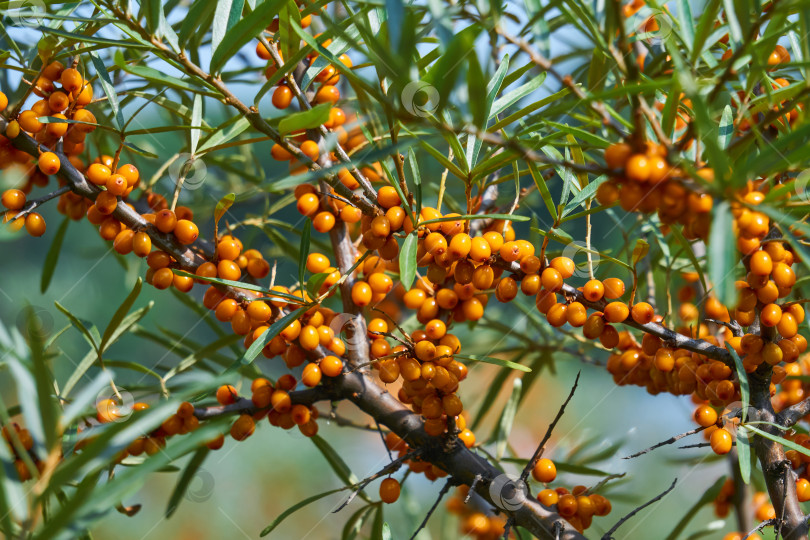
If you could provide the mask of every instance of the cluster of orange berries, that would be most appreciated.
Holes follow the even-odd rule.
[[[34,441],[28,429],[22,428],[15,422],[2,428],[1,434],[3,439],[14,457],[14,467],[21,482],[24,482],[32,478],[31,472],[25,462],[22,454],[24,451],[39,470],[45,464],[32,452]],[[13,429],[14,434],[10,433]]]
[[[628,212],[635,211],[647,214],[656,212],[664,225],[679,223],[684,226],[683,233],[688,238],[707,238],[710,229],[713,200],[710,195],[694,191],[680,179],[687,177],[682,171],[668,163],[666,150],[664,146],[648,142],[644,151],[636,151],[629,143],[614,143],[605,150],[604,157],[609,169],[622,171],[621,176],[614,177],[599,185],[596,194],[597,201],[603,205],[611,205],[618,201],[622,208]],[[706,182],[713,181],[713,171],[709,169],[701,169],[697,172]]]
[[[578,485],[569,490],[564,487],[545,488],[538,492],[537,499],[544,506],[556,512],[567,520],[575,529],[581,533],[590,527],[594,516],[605,516],[611,512],[612,506],[609,500],[600,494],[590,493],[586,486]],[[479,540],[490,540],[498,538],[504,534],[505,521],[502,516],[486,513],[476,509],[474,505],[468,505],[464,501],[468,499],[469,486],[460,486],[446,504],[448,511],[462,516],[461,532],[466,535],[470,535]],[[557,478],[556,466],[551,459],[543,458],[536,463],[531,472],[533,480],[543,484],[549,484]]]
[[[460,531],[466,537],[470,537],[476,540],[495,540],[502,537],[505,531],[506,520],[500,515],[478,509],[472,501],[465,503],[469,495],[469,486],[463,485],[457,488],[452,496],[447,500],[446,507],[449,512],[457,515],[461,518]]]
[[[410,472],[417,474],[422,474],[431,481],[435,481],[436,479],[446,477],[447,473],[439,467],[421,459],[418,456],[410,458],[403,463],[410,469]],[[406,442],[393,432],[388,432],[385,437],[385,445],[392,453],[396,453],[400,460],[412,450]]]
[[[317,419],[319,414],[317,408],[301,404],[293,404],[289,394],[296,386],[298,382],[292,374],[286,374],[278,378],[275,384],[265,378],[255,378],[251,384],[251,400],[256,412],[252,414],[242,413],[231,426],[230,434],[236,441],[243,441],[253,434],[255,430],[255,422],[267,416],[270,424],[288,430],[297,426],[302,434],[308,437],[314,436],[318,431]],[[227,405],[238,402],[239,397],[235,388],[230,385],[223,385],[217,391],[217,401],[222,405]],[[307,380],[304,376],[304,384],[314,382]],[[317,363],[309,365],[318,367]]]

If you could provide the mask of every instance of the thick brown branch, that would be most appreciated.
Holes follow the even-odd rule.
[[[658,337],[669,346],[683,349],[700,354],[713,359],[718,360],[735,369],[735,364],[730,354],[726,349],[713,345],[707,341],[700,339],[694,339],[669,329],[658,323],[653,322],[645,324],[636,323],[631,317],[621,323]],[[598,311],[603,311],[608,302],[604,299],[597,302],[589,302],[580,291],[570,285],[564,283],[561,293],[567,297],[574,299],[589,308]],[[518,262],[507,263],[498,257],[493,263],[507,270],[519,277],[523,275]]]

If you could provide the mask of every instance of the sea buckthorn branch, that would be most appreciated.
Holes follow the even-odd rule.
[[[780,529],[785,540],[795,540],[807,538],[808,526],[796,492],[796,475],[792,469],[781,444],[764,437],[758,436],[752,438],[752,443],[761,467],[769,495],[777,516],[781,516]],[[751,394],[750,401],[756,415],[755,420],[767,422],[758,426],[762,430],[774,435],[780,435],[780,430],[774,426],[779,420],[772,406],[770,395],[770,381],[771,369],[769,365],[766,369],[760,369],[748,375]]]
[[[532,62],[542,69],[548,72],[566,87],[570,89],[575,96],[584,102],[601,117],[603,125],[610,128],[623,138],[625,138],[624,127],[613,118],[608,112],[603,103],[593,100],[587,96],[579,86],[575,83],[570,75],[562,76],[553,68],[553,64],[551,60],[546,58],[539,53],[527,42],[523,39],[512,35],[499,25],[495,27],[495,31],[511,43],[527,54]]]
[[[480,477],[476,485],[476,492],[491,504],[498,508],[497,501],[492,500],[490,485],[502,472],[485,459],[469,450],[456,439],[450,446],[442,438],[428,435],[424,429],[424,420],[404,405],[394,396],[363,373],[354,372],[335,377],[335,382],[345,397],[400,437],[412,448],[423,448],[422,459],[437,465],[462,484],[472,485],[476,476]],[[535,499],[527,498],[523,505],[512,512],[515,524],[524,528],[539,538],[554,538],[552,531],[556,522],[565,524],[564,531],[560,538],[567,540],[580,540],[586,538],[574,530],[556,513],[544,507]]]
[[[810,398],[806,398],[798,403],[794,404],[776,414],[777,424],[787,427],[791,427],[801,420],[805,416],[810,414]]]
[[[72,190],[70,185],[67,184],[39,198],[27,201],[24,207],[15,215],[15,219],[21,219],[43,204]]]
[[[249,414],[251,415],[269,410],[273,406],[261,407],[257,407],[252,400],[240,397],[233,403],[225,405],[219,405],[204,407],[195,407],[194,412],[194,416],[201,420],[206,420],[228,415]],[[331,385],[322,385],[317,387],[292,391],[288,393],[292,405],[300,404],[308,406],[320,401],[326,401],[339,398],[339,396]]]
[[[570,391],[567,397],[561,406],[552,422],[549,425],[545,433],[533,455],[524,467],[519,478],[519,485],[525,485],[529,475],[538,463],[543,454],[546,444],[550,438],[556,425],[562,417],[578,386],[581,372],[578,372]],[[514,521],[514,516],[510,516],[505,525],[503,539],[509,539],[509,532]]]
[[[369,201],[376,202],[376,193],[368,180],[357,167],[346,153],[339,142],[335,141],[335,152],[341,162],[349,165],[352,174],[358,182],[366,197]],[[306,108],[310,110],[311,106],[308,98],[301,89],[296,78],[289,71],[285,77],[288,86],[299,101]],[[277,45],[275,41],[269,42],[265,37],[260,35],[259,40],[269,51],[274,61],[280,67],[284,63],[279,53]],[[325,126],[319,125],[318,131],[322,138],[327,137],[329,133]],[[301,67],[305,69],[309,66],[303,59],[296,68]]]
[[[193,273],[202,263],[213,259],[214,249],[207,241],[198,238],[193,245],[182,245],[173,234],[162,232],[149,222],[136,210],[126,204],[118,203],[111,216],[132,230],[145,232],[151,239],[154,245],[172,256],[180,269]],[[36,158],[42,150],[54,152],[59,158],[61,165],[56,175],[65,182],[70,191],[92,201],[104,190],[88,181],[84,174],[74,167],[66,155],[58,149],[50,150],[25,133],[21,133],[11,140],[13,146]],[[213,285],[238,300],[247,301],[255,299],[238,288],[219,284]],[[4,132],[8,124],[8,120],[0,115],[0,132]],[[48,199],[63,187],[42,199]],[[29,212],[34,209],[24,207],[24,211]]]
[[[702,339],[691,338],[676,332],[658,323],[652,322],[644,324],[639,324],[629,317],[622,323],[659,338],[664,342],[676,347],[700,354],[713,359],[721,361],[730,367],[734,368],[734,362],[729,352]],[[604,311],[608,301],[603,299],[596,302],[592,302],[586,299],[581,291],[568,284],[563,284],[561,290],[565,296],[574,299],[589,308],[598,311]],[[509,263],[498,257],[494,264],[509,271],[519,277],[523,275],[519,262],[514,261]]]
[[[157,48],[161,56],[168,58],[182,66],[186,72],[199,78],[212,86],[222,95],[224,103],[237,109],[251,124],[255,129],[265,134],[313,171],[317,171],[322,168],[302,152],[299,148],[292,144],[267,123],[255,107],[248,107],[232,93],[220,78],[207,73],[194,63],[184,54],[178,54],[173,51],[160,40],[151,35],[139,24],[113,4],[106,5],[117,18]],[[335,175],[327,174],[325,178],[337,193],[348,199],[365,213],[371,215],[377,215],[379,211],[373,198],[369,200],[355,193],[342,184]]]
[[[701,426],[692,430],[676,435],[643,450],[622,458],[623,459],[632,459],[648,453],[660,447],[672,444],[683,438],[700,432],[706,429],[709,426]]]

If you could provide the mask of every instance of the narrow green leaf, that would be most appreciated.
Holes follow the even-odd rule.
[[[736,244],[728,239],[734,239],[733,218],[728,201],[723,201],[714,207],[714,215],[709,240],[709,276],[713,286],[713,291],[720,302],[726,305],[733,305],[736,301],[735,278],[736,258]]]
[[[499,419],[495,436],[496,444],[496,455],[498,459],[502,458],[506,450],[508,439],[511,432],[515,416],[517,412],[519,399],[522,392],[522,380],[519,378],[514,378],[512,392],[505,406]]]
[[[121,112],[117,94],[114,88],[112,81],[104,63],[94,52],[90,52],[91,59],[98,75],[99,79],[107,97],[115,119],[120,131],[125,130],[125,122]]]
[[[139,277],[130,293],[119,307],[108,324],[101,339],[99,350],[99,357],[103,353],[107,346],[110,338],[126,316],[137,298],[142,288],[143,280]]]
[[[490,119],[499,114],[536,90],[542,85],[546,78],[546,72],[541,73],[519,87],[507,93],[495,101],[490,112]]]
[[[795,443],[794,442],[779,436],[770,433],[760,429],[748,423],[745,428],[765,438],[782,445],[788,448],[796,451],[806,456],[810,456],[810,450],[803,446]]]
[[[170,518],[177,509],[197,471],[205,460],[210,450],[205,445],[196,451],[185,467],[182,474],[177,483],[171,495],[164,514],[165,518]]]
[[[203,153],[215,147],[225,143],[233,139],[250,127],[250,121],[241,115],[234,117],[220,125],[216,129],[202,144],[197,150],[198,155]]]
[[[234,25],[226,32],[218,46],[214,47],[214,51],[211,59],[210,68],[210,73],[218,73],[228,60],[236,54],[240,49],[268,26],[287,0],[266,0],[256,6],[252,13],[244,18]]]
[[[740,470],[740,477],[745,484],[749,484],[751,476],[751,452],[749,435],[746,426],[742,425],[738,427],[736,437],[736,448],[738,456],[738,463]]]
[[[536,186],[551,216],[555,222],[558,218],[557,209],[544,178],[534,162],[528,161],[529,170]]]
[[[300,286],[303,287],[306,282],[304,278],[306,270],[306,263],[310,251],[311,233],[311,220],[307,219],[305,223],[301,238],[298,261],[299,281]]]
[[[726,477],[722,476],[715,481],[689,509],[677,524],[670,534],[667,536],[666,540],[676,540],[686,528],[689,523],[698,513],[703,507],[713,502],[716,498],[725,483]]]
[[[222,197],[217,203],[215,207],[214,218],[215,227],[225,214],[231,207],[235,200],[235,193],[229,193]]]
[[[298,510],[316,501],[328,496],[339,492],[343,490],[343,488],[338,488],[315,495],[301,501],[286,510],[280,515],[269,525],[261,531],[260,536],[263,537],[270,533],[282,523],[285,519]]]
[[[402,245],[399,258],[399,263],[400,281],[406,290],[410,288],[415,278],[417,266],[416,253],[417,255],[417,242],[418,238],[415,232],[406,237]]]
[[[70,321],[82,334],[90,345],[97,351],[99,346],[100,338],[98,330],[95,325],[88,321],[85,321],[77,317],[58,302],[54,302],[55,306],[64,314],[67,316]]]
[[[525,372],[530,372],[531,368],[508,360],[484,355],[454,355],[454,358],[458,359],[462,359],[475,362],[482,362],[496,365]]]
[[[40,291],[44,294],[47,290],[54,273],[66,232],[70,219],[66,216],[61,223],[54,237],[46,257],[43,265]]]
[[[734,133],[733,114],[731,106],[727,104],[723,110],[718,130],[718,144],[722,149],[726,149],[728,146]]]
[[[324,457],[337,476],[348,486],[352,486],[358,482],[357,478],[339,454],[328,442],[318,435],[309,438],[315,445]]]
[[[329,115],[332,107],[332,103],[322,103],[308,110],[301,111],[288,114],[281,119],[278,125],[278,131],[282,136],[303,129],[309,129],[316,128],[329,120]]]
[[[194,126],[190,131],[190,155],[195,156],[201,133],[202,119],[202,96],[198,94],[195,94],[192,110],[192,126]]]

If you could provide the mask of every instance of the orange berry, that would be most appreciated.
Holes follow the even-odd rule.
[[[10,210],[20,210],[25,206],[26,200],[26,196],[24,192],[18,189],[10,189],[3,192],[1,201],[3,206]]]
[[[725,428],[719,428],[712,432],[710,439],[710,446],[715,453],[721,455],[730,452],[732,445],[732,436]]]
[[[553,461],[547,458],[541,458],[535,465],[532,470],[532,477],[539,482],[546,483],[552,482],[556,479],[557,473],[556,467]]]
[[[343,366],[343,362],[338,358],[334,356],[327,356],[322,358],[320,362],[320,368],[323,374],[328,377],[334,377],[338,376],[342,372]]]
[[[634,321],[640,324],[646,324],[652,322],[655,314],[653,307],[649,303],[643,302],[639,302],[634,305],[631,311],[632,317]]]
[[[400,484],[396,479],[390,478],[386,478],[381,482],[379,492],[381,500],[385,503],[390,504],[395,502],[399,498],[400,492]]]
[[[222,405],[226,405],[230,404],[235,403],[238,396],[235,388],[231,385],[223,385],[218,388],[216,394],[216,398],[218,402]]]
[[[173,232],[175,236],[180,243],[185,245],[192,244],[199,237],[199,231],[197,226],[191,220],[182,219],[177,221],[176,225]]]
[[[718,415],[715,409],[708,405],[701,405],[694,411],[694,420],[702,427],[708,427],[715,424],[718,418]]]
[[[277,87],[273,94],[271,99],[273,106],[279,109],[285,109],[290,106],[293,96],[292,91],[286,86],[282,85]]]
[[[38,159],[38,167],[45,175],[52,175],[57,173],[60,169],[60,161],[57,155],[52,152],[43,152]]]
[[[44,235],[46,228],[46,224],[44,218],[40,214],[31,212],[25,218],[25,226],[26,230],[31,236],[38,237]]]

